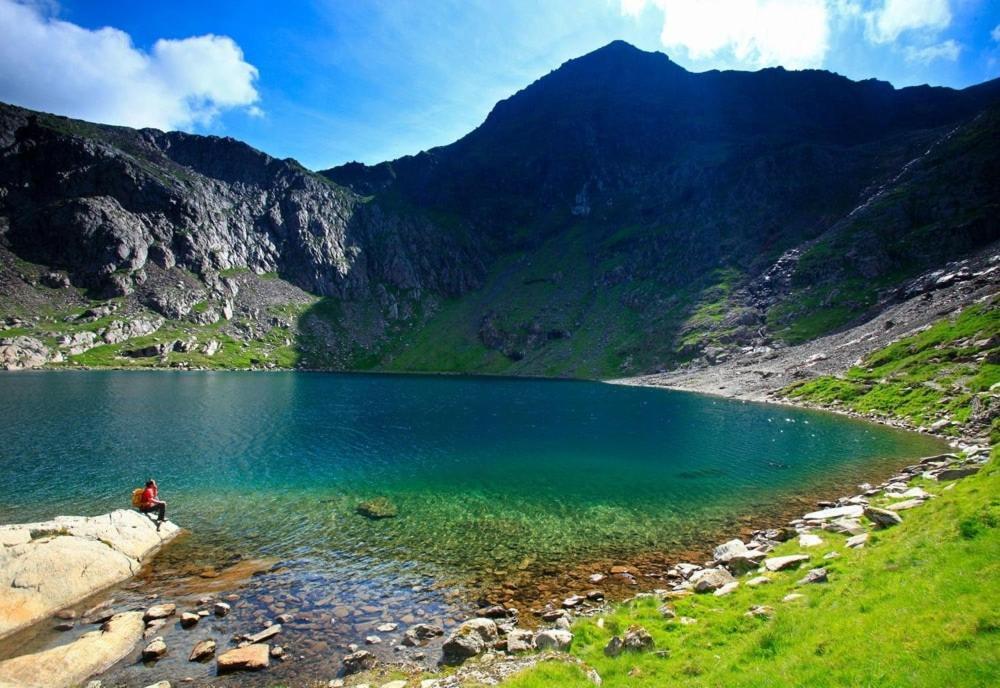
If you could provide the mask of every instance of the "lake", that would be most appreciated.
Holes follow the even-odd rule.
[[[583,382],[463,377],[349,375],[299,372],[90,372],[8,374],[0,377],[0,523],[46,519],[58,514],[94,514],[129,506],[130,492],[151,475],[157,478],[170,518],[193,533],[166,551],[145,578],[152,585],[186,580],[184,591],[197,594],[198,581],[220,594],[230,581],[219,573],[240,562],[257,562],[263,569],[248,588],[245,608],[234,610],[234,622],[252,626],[279,610],[294,610],[302,627],[290,623],[285,642],[301,641],[304,655],[337,659],[338,648],[385,620],[438,620],[447,625],[481,602],[500,598],[534,605],[557,593],[539,582],[569,570],[588,571],[603,563],[703,550],[719,538],[805,510],[820,496],[844,495],[858,482],[884,477],[911,458],[941,451],[937,440],[819,412],[731,401],[685,393]],[[398,508],[398,517],[374,521],[355,513],[359,501],[384,495]]]

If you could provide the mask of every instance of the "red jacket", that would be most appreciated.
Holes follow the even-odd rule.
[[[142,508],[146,508],[154,506],[158,493],[157,487],[148,487],[142,492],[140,503]]]

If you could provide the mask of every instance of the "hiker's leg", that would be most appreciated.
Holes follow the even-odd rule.
[[[159,521],[163,521],[167,519],[165,519],[165,511],[166,505],[161,503],[156,505],[156,508],[158,513],[158,517]]]

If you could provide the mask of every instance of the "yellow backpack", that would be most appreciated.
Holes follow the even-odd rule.
[[[132,506],[136,508],[140,508],[142,503],[142,495],[144,491],[144,488],[137,488],[132,491],[131,502]]]

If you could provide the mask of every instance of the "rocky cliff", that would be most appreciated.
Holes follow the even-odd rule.
[[[923,87],[898,90],[878,80],[856,82],[823,71],[687,72],[664,56],[617,42],[566,64],[498,105],[481,126],[454,144],[372,167],[353,163],[314,175],[291,160],[276,160],[235,140],[101,126],[5,106],[0,109],[0,308],[0,359],[9,367],[47,365],[293,366],[596,376],[649,372],[693,360],[721,361],[737,350],[802,342],[869,318],[906,292],[907,281],[946,262],[980,253],[998,238],[998,82],[961,90]]]

